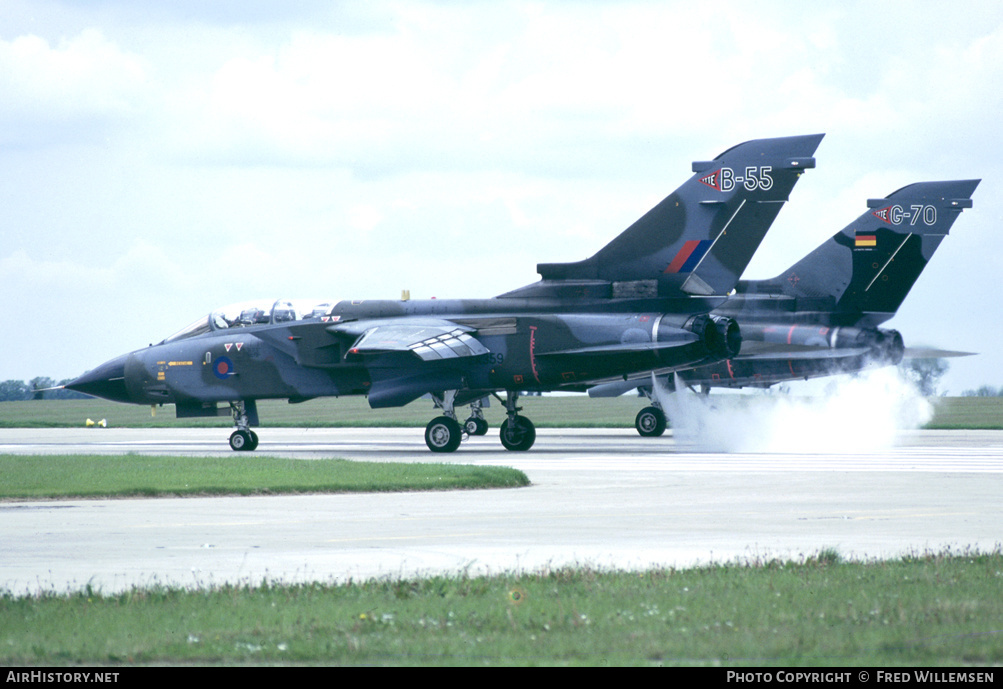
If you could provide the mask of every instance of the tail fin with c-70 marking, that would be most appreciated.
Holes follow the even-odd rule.
[[[895,313],[962,210],[972,207],[972,195],[980,180],[961,180],[910,184],[881,199],[868,199],[868,209],[853,222],[777,277],[770,280],[741,282],[737,291],[741,294],[770,293],[795,298],[797,311],[829,311],[836,324],[876,325],[890,318]],[[745,307],[754,307],[755,302],[749,300]]]

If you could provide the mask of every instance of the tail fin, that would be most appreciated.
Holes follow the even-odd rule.
[[[813,155],[824,134],[755,140],[730,148],[712,161],[693,163],[694,176],[593,256],[575,263],[538,264],[541,282],[502,296],[557,296],[565,288],[577,283],[579,292],[612,296],[656,296],[723,295],[733,289],[804,169],[815,167]]]
[[[961,180],[910,184],[884,198],[867,200],[868,209],[852,223],[776,278],[766,282],[779,284],[784,294],[802,299],[824,299],[833,304],[836,312],[862,314],[874,325],[890,318],[897,310],[956,219],[963,209],[972,207],[971,197],[980,180]]]

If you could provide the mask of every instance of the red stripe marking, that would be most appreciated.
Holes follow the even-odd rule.
[[[535,337],[537,326],[530,326],[530,336],[529,347],[530,361],[532,373],[536,381],[540,382],[539,376],[536,365],[535,356]]]
[[[700,243],[700,240],[690,240],[685,242],[682,248],[663,273],[677,273]]]

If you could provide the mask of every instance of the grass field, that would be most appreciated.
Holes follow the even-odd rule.
[[[841,562],[836,551],[824,551],[801,562],[772,562],[641,572],[554,571],[480,578],[459,577],[282,586],[265,582],[207,590],[147,589],[106,596],[92,590],[24,596],[0,595],[0,664],[130,664],[594,665],[981,666],[1003,663],[1003,556],[999,554],[941,554],[870,563]]]
[[[227,495],[254,495],[292,493],[378,492],[393,491],[471,489],[515,487],[529,485],[529,480],[523,472],[505,467],[426,463],[360,462],[335,459],[304,461],[256,456],[241,456],[238,463],[229,457],[172,457],[137,455],[94,455],[40,456],[0,455],[0,499],[34,499],[38,498]]]
[[[172,404],[157,410],[156,416],[152,416],[150,407],[122,404],[95,399],[85,400],[47,400],[0,403],[0,428],[83,426],[87,419],[106,419],[110,427],[230,427],[233,423],[228,416],[208,419],[176,419]],[[264,400],[257,403],[262,425],[276,427],[424,427],[436,414],[430,401],[419,400],[399,409],[371,410],[365,398],[319,399],[296,405],[279,400]],[[525,414],[539,427],[587,427],[632,428],[636,413],[647,404],[645,399],[630,395],[611,399],[592,399],[582,395],[519,398]],[[934,417],[926,427],[938,429],[968,428],[973,429],[1003,429],[1003,398],[960,397],[956,398],[934,398]],[[749,395],[711,395],[716,404],[745,404],[763,397],[754,393]],[[494,400],[492,406],[485,410],[486,417],[495,429],[504,418],[504,408]]]

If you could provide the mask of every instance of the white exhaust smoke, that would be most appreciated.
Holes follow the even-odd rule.
[[[829,381],[823,393],[809,397],[783,394],[704,397],[690,392],[677,378],[675,394],[657,386],[656,393],[670,421],[676,443],[682,449],[701,452],[806,453],[850,454],[871,452],[892,447],[898,431],[919,428],[932,418],[933,410],[929,401],[920,395],[915,386],[901,377],[895,366],[871,370],[854,376],[838,376]]]

